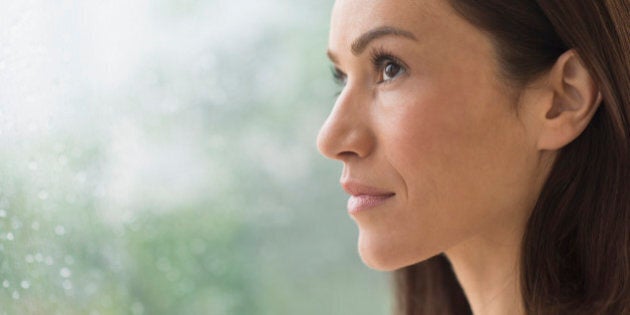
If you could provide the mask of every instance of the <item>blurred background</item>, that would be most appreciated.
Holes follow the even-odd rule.
[[[356,250],[357,228],[345,210],[346,197],[338,184],[342,164],[326,160],[317,153],[315,142],[317,132],[332,107],[336,92],[325,55],[329,16],[333,1],[249,0],[124,0],[96,1],[0,0],[0,314],[203,314],[220,315],[389,314],[391,301],[388,275],[364,267]]]

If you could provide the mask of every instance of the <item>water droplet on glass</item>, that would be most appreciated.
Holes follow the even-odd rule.
[[[0,218],[4,218],[8,215],[7,214],[6,210],[2,209],[0,209]]]
[[[39,230],[40,226],[40,224],[36,221],[35,221],[31,224],[31,228],[34,230]]]
[[[38,193],[38,198],[42,200],[46,200],[48,197],[48,192],[44,190],[43,190]]]
[[[63,288],[66,290],[71,290],[72,288],[72,282],[69,280],[64,280],[62,283]]]
[[[9,232],[8,234],[7,232],[6,239],[10,241],[14,240],[14,236],[13,233]]]
[[[28,289],[30,287],[30,283],[28,281],[24,280],[20,282],[20,284],[23,289]]]
[[[60,236],[65,234],[65,228],[63,226],[59,225],[55,227],[55,234],[60,235]]]
[[[2,283],[2,285],[4,288],[8,288],[10,285],[10,284],[8,280],[4,280]]]
[[[22,226],[22,222],[18,219],[14,217],[12,220],[11,225],[14,230],[19,230]]]
[[[16,300],[20,298],[20,295],[18,291],[13,291],[12,296],[12,298]]]
[[[65,278],[67,278],[71,276],[71,271],[67,268],[65,267],[60,270],[60,275]]]

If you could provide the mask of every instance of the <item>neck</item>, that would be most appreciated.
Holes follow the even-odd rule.
[[[525,205],[519,210],[510,211],[506,210],[503,217],[498,218],[485,233],[477,235],[449,249],[445,253],[449,259],[460,284],[475,315],[497,315],[501,314],[522,315],[526,313],[524,308],[520,286],[520,264],[522,240],[530,213],[534,207],[543,185],[556,158],[556,152],[541,156],[539,160],[542,166],[542,170],[532,186],[539,188],[519,203]]]
[[[522,233],[514,233],[515,229],[509,229],[503,233],[497,233],[489,237],[485,235],[472,238],[448,250],[446,254],[450,261],[475,315],[493,315],[506,314],[521,315],[525,314],[521,297],[519,265],[521,239]]]

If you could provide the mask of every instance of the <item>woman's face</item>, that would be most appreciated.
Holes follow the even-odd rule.
[[[342,184],[351,195],[365,195],[350,198],[348,205],[351,216],[359,228],[359,252],[364,262],[373,269],[392,270],[421,261],[473,240],[501,241],[502,235],[520,230],[535,202],[540,184],[539,157],[524,122],[528,115],[519,115],[516,94],[508,91],[498,75],[499,70],[489,37],[457,15],[445,0],[337,0],[333,9],[329,43],[329,55],[344,86],[318,137],[318,148],[326,157],[343,161]]]

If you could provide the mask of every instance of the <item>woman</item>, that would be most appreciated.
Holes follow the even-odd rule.
[[[333,9],[328,54],[334,66],[334,78],[343,86],[336,102],[318,137],[318,148],[323,155],[343,162],[341,185],[349,195],[348,212],[359,228],[358,250],[365,265],[381,271],[395,271],[398,314],[630,314],[630,2],[626,0],[484,0],[337,0]]]

